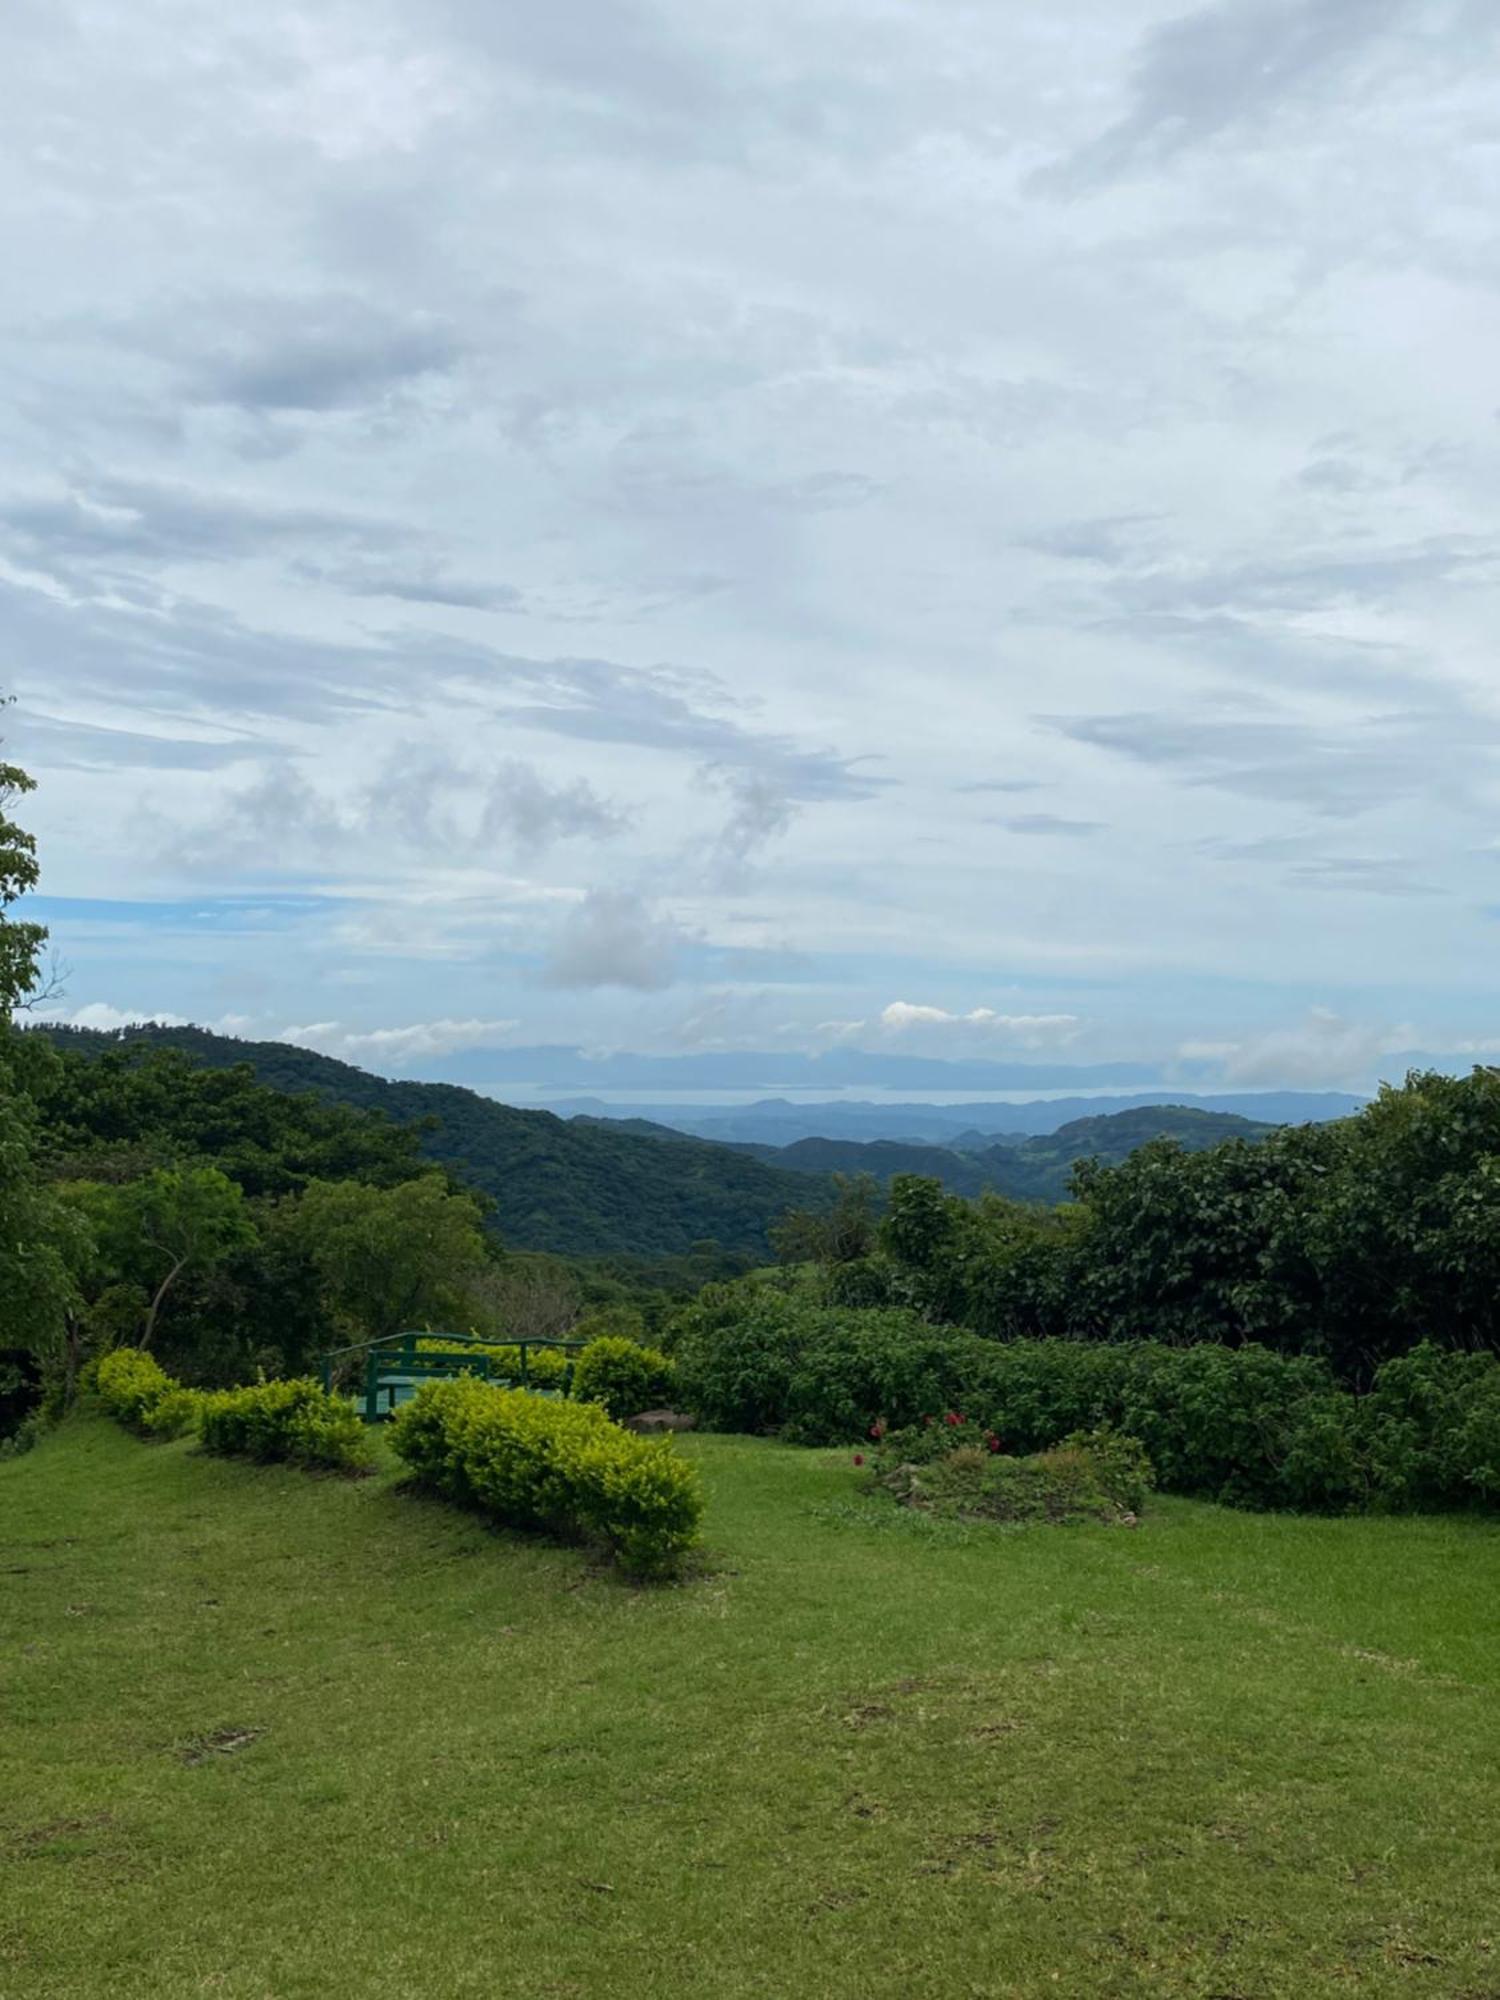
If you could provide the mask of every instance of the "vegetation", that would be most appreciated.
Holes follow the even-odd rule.
[[[1456,1349],[1500,1352],[1500,1068],[1484,1067],[1460,1078],[1417,1072],[1349,1119],[1276,1131],[1253,1145],[1237,1140],[1192,1153],[1173,1140],[1151,1140],[1115,1166],[1085,1160],[1073,1171],[1073,1203],[1052,1210],[988,1195],[972,1203],[947,1193],[932,1177],[897,1176],[879,1226],[836,1240],[827,1214],[789,1217],[778,1234],[785,1256],[822,1262],[830,1300],[858,1306],[894,1305],[995,1338],[1039,1336],[1260,1344],[1326,1360],[1340,1379],[1362,1387],[1384,1362],[1424,1339]],[[847,1185],[833,1214],[851,1206]]]
[[[904,1505],[944,1517],[1022,1524],[1089,1521],[1134,1526],[1153,1479],[1149,1462],[1138,1443],[1108,1431],[1077,1432],[1045,1452],[1025,1457],[1004,1454],[995,1433],[970,1435],[976,1428],[951,1411],[941,1425],[905,1435],[890,1434],[882,1441],[874,1485]],[[923,1452],[919,1444],[928,1437],[941,1441],[939,1450]]]
[[[697,1540],[703,1504],[699,1480],[666,1439],[646,1439],[621,1429],[598,1403],[550,1401],[521,1390],[495,1388],[468,1377],[423,1384],[392,1424],[391,1446],[428,1488],[507,1525],[602,1543],[633,1576],[660,1576],[674,1571]]]
[[[394,1467],[364,1481],[323,1480],[133,1441],[114,1426],[76,1417],[0,1473],[0,1539],[8,1646],[0,1721],[0,1990],[40,2000],[261,2000],[265,1995],[496,2000],[862,1995],[884,2000],[1059,1994],[1071,1999],[1453,2000],[1494,1990],[1500,1896],[1500,1656],[1494,1644],[1500,1527],[1471,1519],[1258,1517],[1159,1497],[1136,1532],[1081,1524],[1060,1533],[939,1520],[863,1493],[849,1456],[711,1436],[680,1441],[707,1486],[705,1578],[679,1590],[628,1591],[578,1550],[490,1534],[482,1520],[397,1493]]]
[[[618,1421],[669,1404],[675,1388],[675,1370],[669,1355],[623,1337],[604,1334],[590,1341],[578,1358],[573,1375],[573,1395],[579,1399],[599,1404]]]
[[[1500,1505],[1500,1357],[1447,1352],[1427,1343],[1381,1368],[1365,1396],[1340,1387],[1323,1361],[1245,1345],[986,1340],[959,1330],[933,1327],[907,1310],[830,1308],[808,1292],[744,1285],[712,1289],[675,1320],[672,1337],[682,1399],[710,1428],[774,1433],[802,1443],[860,1442],[876,1424],[899,1430],[941,1411],[961,1411],[1021,1453],[1049,1449],[1074,1432],[1108,1424],[1142,1441],[1164,1489],[1246,1506],[1342,1510]]]
[[[867,1177],[878,1189],[902,1174],[935,1178],[950,1193],[973,1197],[989,1192],[1020,1201],[1055,1203],[1066,1199],[1074,1166],[1084,1159],[1117,1164],[1151,1139],[1171,1138],[1185,1151],[1197,1152],[1233,1140],[1251,1144],[1269,1135],[1276,1127],[1238,1115],[1178,1105],[1158,1105],[1096,1114],[1068,1121],[1052,1133],[1009,1141],[994,1141],[977,1134],[979,1144],[943,1145],[890,1140],[865,1141],[809,1137],[781,1146],[738,1141],[739,1149],[773,1165],[821,1176]],[[663,1129],[640,1121],[639,1128],[659,1133]]]
[[[113,1055],[117,1074],[138,1062],[137,1049],[172,1050],[191,1064],[218,1069],[248,1066],[251,1076],[280,1095],[382,1114],[389,1128],[407,1131],[426,1157],[489,1199],[508,1245],[572,1256],[684,1257],[705,1244],[762,1259],[769,1254],[768,1227],[787,1207],[810,1201],[808,1179],[711,1142],[683,1139],[677,1144],[505,1105],[458,1086],[388,1081],[330,1058],[286,1044],[244,1042],[193,1028],[153,1026],[120,1034],[52,1027],[38,1031],[60,1049],[89,1063]]]
[[[241,1456],[264,1462],[284,1461],[305,1467],[353,1472],[368,1470],[373,1450],[370,1436],[353,1406],[327,1393],[317,1381],[305,1378],[255,1384],[203,1395],[198,1428],[204,1451],[223,1456]]]

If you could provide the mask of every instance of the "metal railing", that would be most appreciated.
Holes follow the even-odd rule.
[[[530,1357],[537,1350],[560,1351],[570,1356],[588,1343],[543,1337],[500,1341],[485,1336],[424,1329],[409,1330],[327,1351],[319,1357],[319,1372],[324,1388],[329,1391],[350,1371],[337,1365],[363,1354],[363,1419],[369,1424],[393,1415],[402,1398],[399,1392],[421,1381],[447,1379],[466,1374],[482,1379],[533,1391]],[[518,1364],[513,1370],[494,1349],[515,1350]],[[553,1386],[565,1392],[571,1380],[571,1362]]]

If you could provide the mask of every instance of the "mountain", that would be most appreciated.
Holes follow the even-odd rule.
[[[828,1184],[724,1146],[678,1134],[619,1129],[605,1122],[566,1121],[549,1112],[514,1108],[456,1085],[391,1081],[289,1043],[243,1041],[197,1028],[148,1026],[111,1032],[44,1026],[29,1030],[84,1055],[138,1042],[176,1048],[209,1067],[249,1063],[259,1081],[283,1092],[314,1092],[332,1101],[384,1113],[398,1123],[434,1120],[421,1142],[427,1155],[494,1200],[496,1226],[508,1245],[574,1256],[673,1256],[705,1240],[759,1258],[770,1256],[767,1228],[786,1208],[816,1206],[828,1196]]]
[[[1001,1140],[1051,1134],[1077,1120],[1174,1103],[1188,1109],[1239,1116],[1261,1124],[1320,1122],[1353,1114],[1366,1100],[1348,1093],[1284,1091],[1196,1094],[1157,1089],[1125,1095],[1059,1097],[1019,1102],[973,1101],[942,1103],[766,1098],[748,1103],[608,1103],[596,1097],[552,1100],[550,1107],[560,1115],[602,1117],[615,1122],[642,1120],[708,1139],[781,1148],[807,1138],[897,1142],[981,1151]]]
[[[1179,1105],[1154,1105],[1071,1120],[1055,1132],[973,1150],[878,1141],[808,1138],[780,1148],[747,1143],[737,1148],[771,1165],[817,1175],[869,1173],[885,1184],[896,1174],[911,1173],[939,1178],[950,1192],[972,1197],[988,1190],[1019,1199],[1055,1202],[1066,1199],[1073,1162],[1094,1156],[1113,1165],[1155,1136],[1168,1136],[1193,1152],[1233,1139],[1256,1141],[1276,1128],[1270,1123]]]

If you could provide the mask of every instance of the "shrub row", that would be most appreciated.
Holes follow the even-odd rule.
[[[373,1456],[369,1435],[355,1407],[328,1393],[311,1377],[260,1383],[211,1393],[204,1398],[198,1425],[204,1450],[217,1455],[248,1457],[263,1462],[283,1461],[307,1467],[356,1472],[368,1470]]]
[[[390,1433],[393,1446],[428,1488],[508,1525],[536,1529],[567,1538],[602,1541],[632,1575],[649,1576],[670,1572],[696,1540],[702,1509],[701,1489],[694,1469],[677,1456],[668,1441],[638,1437],[616,1426],[598,1403],[552,1401],[467,1378],[425,1383],[396,1416]]]
[[[96,1389],[106,1409],[115,1419],[145,1435],[172,1438],[197,1429],[205,1451],[349,1471],[366,1470],[371,1459],[370,1441],[356,1411],[309,1378],[261,1383],[231,1390],[205,1391],[189,1388],[173,1380],[147,1352],[121,1347],[101,1357],[95,1373]]]
[[[98,1362],[95,1371],[95,1383],[100,1399],[110,1415],[127,1427],[141,1431],[147,1431],[151,1414],[166,1395],[179,1387],[150,1354],[134,1348],[122,1347],[105,1354]]]
[[[672,1331],[683,1402],[711,1429],[778,1432],[796,1442],[827,1444],[866,1438],[877,1420],[896,1428],[953,1409],[1000,1435],[1007,1453],[1044,1450],[1072,1432],[1108,1425],[1141,1440],[1163,1488],[1245,1506],[1346,1510],[1500,1504],[1500,1360],[1423,1345],[1381,1367],[1365,1396],[1338,1387],[1325,1363],[1252,1345],[1174,1347],[1155,1342],[995,1341],[932,1326],[912,1313],[831,1309],[766,1289],[715,1288],[677,1318]]]

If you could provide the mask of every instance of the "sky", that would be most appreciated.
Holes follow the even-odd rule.
[[[63,984],[50,1013],[98,1025],[170,1017],[296,1040],[389,1073],[527,1077],[529,1049],[651,1057],[661,1078],[871,1072],[897,1088],[948,1060],[997,1081],[1366,1088],[1413,1056],[1459,1066],[1500,1052],[1500,372],[1500,9],[1475,0],[1065,0],[1027,9],[957,0],[381,0],[227,10],[181,0],[10,0],[0,32],[0,671],[5,749],[40,781],[26,805]]]

